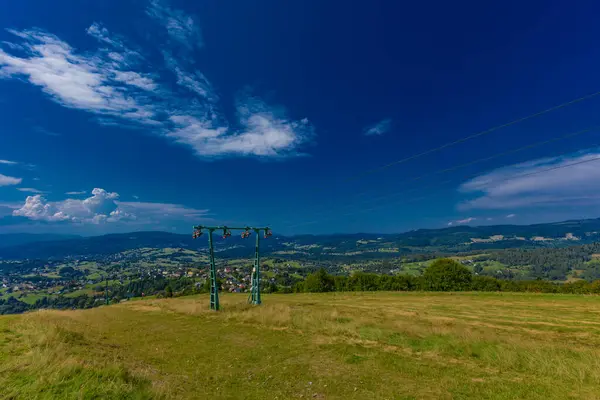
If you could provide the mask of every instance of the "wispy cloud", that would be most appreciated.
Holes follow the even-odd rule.
[[[47,193],[45,192],[34,188],[30,188],[24,187],[26,188],[18,188],[16,189],[22,192],[25,192],[38,194]]]
[[[119,202],[119,194],[95,187],[91,192],[91,196],[84,199],[78,199],[68,198],[64,200],[52,202],[40,195],[28,196],[24,204],[12,208],[12,215],[16,217],[24,217],[30,220],[51,223],[99,224],[114,223],[122,223],[151,224],[204,218],[209,210],[190,208],[179,204],[139,202]]]
[[[600,204],[600,152],[597,148],[573,154],[534,160],[497,169],[468,181],[462,184],[458,189],[462,192],[476,197],[460,203],[458,207],[462,210],[473,209],[510,209],[540,207],[556,207],[596,205]]]
[[[94,22],[86,31],[87,34],[110,47],[104,51],[108,51],[107,55],[109,59],[115,62],[119,65],[123,63],[134,62],[144,59],[139,52],[131,49],[125,44],[125,39],[111,32],[100,23]]]
[[[4,175],[0,173],[0,186],[6,186],[17,185],[21,183],[22,182],[22,178],[18,178]]]
[[[513,218],[517,215],[515,214],[509,214],[504,218],[511,219],[509,218]]]
[[[140,113],[152,115],[151,107],[143,101],[142,97],[132,98],[135,86],[127,85],[114,76],[124,66],[110,61],[98,54],[89,56],[76,54],[73,48],[55,36],[40,30],[13,31],[9,31],[23,40],[22,46],[27,55],[23,57],[12,55],[0,49],[0,77],[25,77],[33,84],[42,88],[52,99],[65,106],[107,115],[113,115],[143,123],[143,119],[139,117]]]
[[[44,134],[48,136],[58,137],[62,135],[61,134],[51,131],[40,126],[37,126],[33,128],[33,129],[38,132]]]
[[[185,115],[174,115],[169,118],[176,128],[167,135],[178,142],[192,146],[198,155],[211,156],[234,154],[278,157],[291,154],[299,146],[312,138],[313,132],[312,126],[306,118],[296,122],[287,119],[284,108],[273,108],[266,105],[262,100],[242,93],[238,99],[237,111],[239,130],[234,130],[217,124],[213,121],[208,121]]]
[[[16,203],[4,202],[0,202],[0,218],[3,217],[12,215],[13,210],[19,208],[20,204]]]
[[[208,209],[198,209],[190,208],[180,204],[164,203],[140,202],[118,202],[119,207],[128,212],[137,214],[149,219],[186,219],[186,220],[205,217],[209,211]]]
[[[19,163],[17,162],[8,160],[0,159],[0,164],[9,165],[15,165]]]
[[[19,42],[0,45],[0,78],[25,80],[40,88],[54,101],[66,107],[82,110],[95,114],[99,124],[131,128],[141,128],[192,148],[201,157],[236,156],[282,157],[298,154],[298,149],[313,138],[314,129],[307,119],[292,120],[285,108],[267,104],[248,90],[241,91],[237,97],[235,118],[227,117],[215,88],[204,74],[185,60],[178,60],[162,46],[164,65],[153,65],[137,50],[132,50],[125,39],[108,31],[102,24],[95,23],[88,28],[87,33],[102,45],[94,52],[80,52],[56,36],[41,30],[9,31],[19,38]],[[199,50],[200,31],[193,18],[158,1],[152,1],[147,13],[167,28],[170,37],[182,43],[195,45],[185,51]],[[174,87],[170,84],[174,77],[178,86]]]
[[[84,191],[70,191],[72,192],[67,192],[64,194],[69,195],[84,195],[88,192]]]
[[[388,119],[384,119],[377,123],[373,125],[368,127],[364,130],[364,134],[368,136],[379,135],[381,135],[388,132],[391,128],[392,124],[392,119],[386,118]]]
[[[467,224],[473,221],[477,220],[477,218],[473,217],[469,217],[464,219],[448,222],[448,226],[456,225],[460,225]]]
[[[188,49],[199,48],[203,46],[202,36],[200,30],[192,17],[180,10],[170,8],[165,1],[152,0],[150,5],[147,9],[147,14],[158,21],[167,30],[169,37]]]

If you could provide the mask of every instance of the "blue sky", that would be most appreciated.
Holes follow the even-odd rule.
[[[196,223],[269,224],[280,233],[391,232],[465,224],[518,224],[600,216],[600,161],[570,165],[600,156],[600,95],[357,178],[368,171],[600,90],[600,25],[595,22],[600,6],[589,0],[573,8],[560,1],[503,2],[496,5],[474,2],[399,3],[392,1],[169,1],[50,2],[34,0],[4,3],[0,23],[0,232],[42,232],[96,234],[142,230],[165,230],[187,234]],[[435,172],[588,128],[596,129],[443,173]]]

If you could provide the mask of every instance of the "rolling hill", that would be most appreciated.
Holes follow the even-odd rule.
[[[316,256],[341,257],[345,256],[384,257],[431,251],[456,252],[488,249],[558,247],[595,242],[600,236],[600,218],[530,225],[459,226],[439,229],[422,229],[396,234],[376,234],[372,233],[284,236],[276,235],[262,242],[261,249],[266,254],[294,254],[307,257]],[[193,240],[191,236],[157,231],[153,232],[137,232],[88,237],[61,237],[29,235],[4,235],[0,237],[4,244],[0,248],[0,259],[42,259],[97,254],[112,254],[131,249],[177,247],[202,250],[207,248],[206,238]],[[253,252],[254,240],[244,240],[237,236],[224,240],[215,234],[215,248],[225,257],[247,256]]]
[[[53,241],[57,241],[81,238],[80,236],[76,235],[47,234],[45,234],[15,233],[17,234],[0,234],[0,248],[5,247],[17,246],[20,245],[37,242]]]

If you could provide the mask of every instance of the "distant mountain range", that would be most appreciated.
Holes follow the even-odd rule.
[[[17,246],[19,245],[36,242],[52,241],[56,241],[80,238],[82,237],[75,235],[46,234],[39,234],[19,233],[14,234],[0,234],[0,248],[5,247]]]
[[[502,225],[473,227],[469,226],[460,226],[438,229],[422,229],[396,234],[369,234],[365,233],[320,235],[274,236],[261,242],[261,250],[266,254],[287,256],[350,257],[376,257],[397,256],[403,254],[438,251],[451,252],[491,249],[531,247],[563,247],[576,244],[590,243],[600,240],[600,218],[531,225]],[[207,250],[207,242],[205,237],[195,240],[189,235],[176,234],[164,232],[135,232],[131,233],[86,237],[60,235],[10,234],[0,235],[0,259],[38,259],[74,257],[85,255],[107,255],[138,248],[187,248],[197,250]],[[237,257],[252,255],[254,244],[253,236],[249,239],[242,239],[237,235],[224,240],[215,234],[215,246],[220,256]]]

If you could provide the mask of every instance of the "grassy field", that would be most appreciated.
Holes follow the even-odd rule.
[[[245,295],[222,294],[223,311],[216,313],[207,311],[207,296],[137,301],[82,311],[43,311],[17,316],[0,317],[0,398],[55,399],[105,398],[140,399],[153,398],[284,399],[600,399],[600,298],[588,296],[517,294],[338,293],[324,294],[265,295],[263,306],[248,307]]]

